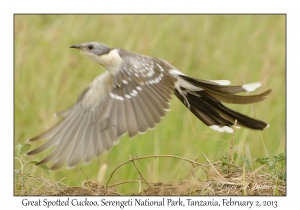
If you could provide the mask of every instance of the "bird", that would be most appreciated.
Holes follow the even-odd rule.
[[[81,54],[85,55],[104,67],[106,71],[95,78],[85,90],[79,96],[75,104],[63,111],[57,113],[54,115],[63,118],[55,126],[37,136],[26,141],[33,142],[40,140],[47,140],[44,144],[30,151],[26,155],[35,155],[52,148],[52,152],[36,164],[41,165],[52,162],[51,170],[56,170],[64,166],[69,169],[77,166],[80,162],[87,164],[107,151],[119,142],[121,137],[127,133],[130,138],[155,127],[165,115],[168,110],[173,93],[195,116],[211,129],[220,132],[232,133],[235,120],[237,120],[237,126],[258,130],[262,130],[268,127],[267,123],[247,116],[225,106],[222,102],[234,104],[250,104],[262,101],[271,93],[271,89],[256,95],[237,95],[237,93],[254,91],[261,86],[260,82],[253,83],[236,86],[230,86],[230,80],[205,80],[189,77],[167,62],[161,59],[131,52],[121,48],[113,48],[99,42],[83,42],[69,47],[79,50]]]

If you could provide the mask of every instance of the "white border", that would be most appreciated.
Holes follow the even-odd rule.
[[[1,16],[0,20],[1,30],[1,45],[0,56],[1,60],[0,75],[1,107],[0,111],[1,121],[1,159],[0,157],[2,187],[1,188],[1,199],[0,206],[7,207],[4,209],[14,209],[22,206],[21,201],[23,197],[13,197],[13,162],[12,158],[13,144],[13,80],[13,14],[16,13],[287,13],[287,19],[287,102],[287,130],[288,184],[287,197],[271,197],[270,200],[279,200],[279,207],[276,209],[282,209],[286,206],[298,206],[299,195],[299,183],[298,178],[300,170],[298,158],[300,141],[298,131],[298,124],[296,120],[299,115],[298,107],[299,107],[299,80],[300,36],[299,29],[300,24],[299,7],[296,1],[251,1],[247,2],[238,0],[232,1],[164,1],[166,2],[156,0],[146,3],[142,1],[133,1],[129,0],[123,1],[61,1],[46,1],[29,0],[25,1],[1,1],[0,11]],[[251,200],[251,197],[236,197],[237,200],[244,199]],[[254,197],[253,200],[264,200],[264,197]],[[140,209],[138,206],[133,209]]]

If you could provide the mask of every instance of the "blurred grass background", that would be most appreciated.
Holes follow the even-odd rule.
[[[104,69],[91,60],[83,56],[77,51],[67,48],[71,45],[89,41],[98,41],[113,47],[119,47],[142,54],[160,58],[167,61],[189,76],[204,79],[230,79],[233,85],[262,81],[262,86],[256,93],[272,88],[273,92],[266,101],[254,105],[254,114],[251,105],[228,105],[238,111],[268,122],[271,126],[263,132],[255,131],[242,128],[236,131],[234,150],[241,154],[246,154],[245,144],[248,144],[253,159],[266,156],[262,141],[262,137],[269,155],[285,151],[286,133],[286,56],[285,52],[286,26],[286,15],[15,15],[15,88],[15,117],[15,145],[19,143],[23,144],[27,139],[43,132],[59,120],[52,116],[56,112],[64,109],[74,103],[79,95],[98,74],[102,73]],[[108,167],[104,180],[108,179],[111,173],[118,165],[132,157],[156,154],[170,154],[201,161],[206,161],[202,153],[213,159],[229,151],[231,134],[214,132],[202,123],[173,96],[171,110],[155,129],[130,139],[126,136],[108,153],[86,166],[81,166],[84,173],[89,179],[96,179],[100,166],[107,163]],[[181,161],[167,158],[142,160],[140,170],[147,181],[164,182],[178,181],[186,176],[190,167]],[[63,182],[71,186],[80,186],[85,177],[78,166],[70,170],[62,169],[50,173],[50,176],[58,180],[66,177]],[[140,178],[134,166],[130,164],[117,171],[111,183]],[[118,187],[123,192],[137,191],[138,184],[129,184]],[[30,160],[41,160],[45,153],[38,156],[29,157]],[[34,144],[33,149],[39,144]]]

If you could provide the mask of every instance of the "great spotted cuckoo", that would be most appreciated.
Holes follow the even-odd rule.
[[[202,80],[189,77],[164,60],[134,53],[120,48],[111,48],[101,43],[89,42],[70,46],[98,63],[106,69],[104,73],[98,76],[94,80],[83,92],[78,98],[76,104],[55,115],[63,117],[61,121],[49,130],[28,141],[49,140],[44,144],[26,154],[33,155],[54,147],[53,151],[37,164],[40,165],[53,162],[51,169],[55,170],[65,165],[70,168],[76,166],[81,161],[88,163],[110,149],[119,142],[121,136],[127,133],[131,137],[155,127],[167,111],[172,93],[202,122],[215,131],[232,133],[235,120],[237,120],[237,125],[254,129],[261,130],[268,127],[267,123],[251,118],[226,107],[221,102],[236,104],[249,104],[262,101],[270,94],[271,90],[255,95],[241,96],[236,93],[253,91],[261,85],[259,82],[237,86],[229,86],[230,82],[226,80]]]

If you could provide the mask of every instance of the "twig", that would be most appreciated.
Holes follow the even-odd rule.
[[[261,141],[265,151],[267,157],[269,157],[269,155],[266,147],[264,141],[262,134],[262,133],[263,132],[259,131]]]
[[[267,157],[269,157],[269,155],[266,147],[264,141],[262,134],[262,133],[263,132],[259,131],[260,138],[265,151]],[[255,111],[254,104],[250,104],[253,114],[254,119],[256,115]],[[244,84],[245,84],[245,80],[243,75],[242,74],[242,79]],[[248,91],[247,94],[248,95],[249,95]]]
[[[92,193],[93,195],[97,196],[98,194],[92,190],[87,187],[83,186],[82,188],[83,188],[88,191]],[[74,188],[75,189],[79,187],[72,186],[67,188]]]
[[[185,179],[188,179],[192,174],[194,177],[195,173],[194,175],[196,167],[193,167],[188,174]]]
[[[140,176],[139,184],[139,188],[138,192],[141,193],[142,191],[142,181]],[[147,182],[147,184],[149,187],[150,189],[150,186],[148,184]]]
[[[246,196],[247,194],[246,186],[247,188],[246,184],[245,177],[245,161],[243,165],[242,181],[243,187],[242,186],[243,189],[243,195]]]
[[[41,186],[40,187],[36,189],[29,193],[31,194],[35,191],[44,186],[52,187],[56,189],[58,192],[62,192],[63,190],[51,183],[50,179],[44,178],[37,178],[33,176],[26,174],[24,174],[16,172],[16,174],[17,174],[28,177],[29,178],[41,183]],[[64,179],[65,179],[65,177],[60,180],[61,181],[56,181],[56,183],[54,184],[60,183],[64,185],[64,184],[60,182]]]
[[[254,170],[254,172],[252,169],[252,171],[248,177],[249,180],[253,175],[254,175],[260,171],[262,171],[260,170],[264,168],[266,164],[264,164],[262,165]]]
[[[171,155],[150,155],[148,156],[144,156],[133,158],[129,160],[128,161],[121,164],[114,169],[110,176],[110,178],[109,178],[105,187],[107,188],[109,186],[108,184],[111,179],[113,175],[116,171],[117,170],[124,165],[125,165],[133,161],[138,160],[150,158],[167,157],[171,158],[175,158],[184,160],[189,162],[193,165],[194,164],[206,167],[209,166],[209,165],[201,163],[185,158],[179,156]]]
[[[81,167],[80,168],[80,169],[82,173],[86,180],[88,180],[88,178],[84,173]]]
[[[126,181],[120,182],[113,184],[107,186],[108,188],[120,185],[128,183],[138,182],[139,183],[140,182],[145,183],[143,181],[139,180],[130,180]],[[147,183],[154,184],[155,184],[155,182],[149,182]]]
[[[235,119],[233,130],[231,143],[230,146],[230,150],[229,161],[234,160],[233,153],[234,138],[236,126],[237,126],[237,119]]]
[[[221,178],[227,182],[230,182],[226,180],[218,171],[209,160],[205,154],[203,153],[204,156],[209,163],[210,165]]]
[[[144,181],[148,186],[150,189],[150,186],[144,178],[136,166],[133,159],[131,157],[130,155],[130,160],[133,160],[131,161],[138,172],[142,180],[143,178]]]

